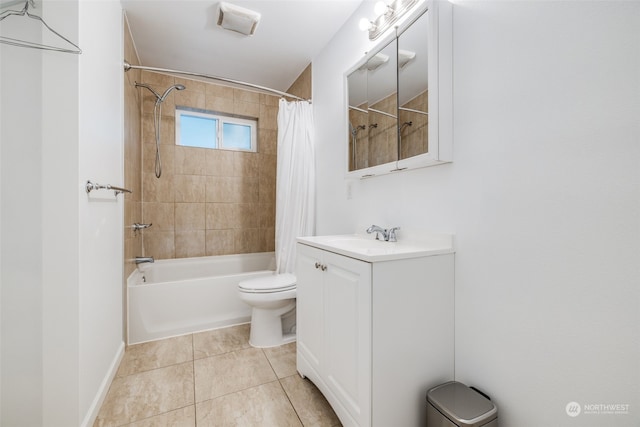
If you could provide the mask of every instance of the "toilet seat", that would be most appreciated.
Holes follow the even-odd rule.
[[[288,291],[296,288],[296,277],[292,274],[274,274],[274,275],[252,279],[240,282],[238,285],[240,292],[253,293],[270,293]]]

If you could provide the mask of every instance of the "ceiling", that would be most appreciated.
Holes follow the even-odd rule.
[[[323,48],[364,0],[230,0],[226,2],[256,11],[262,15],[254,36],[246,36],[220,28],[216,25],[219,0],[122,0],[141,64],[145,66],[165,68],[211,75],[243,81],[280,90],[285,92],[311,61]]]

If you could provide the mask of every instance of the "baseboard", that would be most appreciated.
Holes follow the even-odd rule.
[[[121,342],[117,352],[109,368],[88,411],[80,427],[92,427],[98,415],[100,409],[105,399],[110,386],[116,374],[125,351],[125,342]]]

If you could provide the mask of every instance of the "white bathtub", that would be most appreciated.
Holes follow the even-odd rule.
[[[142,264],[127,279],[128,297],[128,343],[133,344],[242,323],[250,322],[251,308],[240,300],[238,293],[237,286],[240,281],[273,274],[275,265],[274,252],[163,260],[159,260],[152,264]]]

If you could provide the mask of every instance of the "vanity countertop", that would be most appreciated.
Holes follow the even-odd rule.
[[[453,236],[446,234],[436,234],[423,236],[418,240],[400,240],[396,242],[377,241],[373,235],[348,234],[346,235],[312,236],[296,238],[299,243],[325,250],[368,262],[378,262],[446,254],[454,252],[453,241]]]

